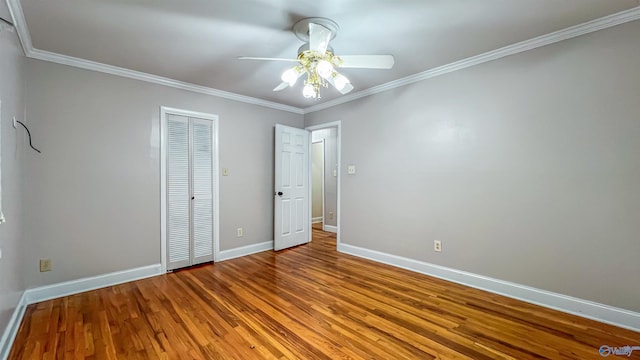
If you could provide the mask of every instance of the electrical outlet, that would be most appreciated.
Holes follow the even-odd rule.
[[[237,228],[237,237],[243,237],[243,228],[239,227],[241,228]]]
[[[40,272],[47,272],[52,270],[52,268],[51,259],[40,259]]]
[[[442,245],[440,240],[434,240],[434,251],[437,252],[441,252],[442,250]]]
[[[16,128],[17,128],[17,122],[15,117],[13,117],[13,127]]]
[[[334,212],[329,212],[329,219],[333,220],[334,216]]]
[[[347,170],[347,174],[351,175],[356,174],[356,166],[354,165],[348,165]]]

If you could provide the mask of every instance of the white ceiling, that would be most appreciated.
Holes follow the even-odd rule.
[[[239,61],[237,55],[294,58],[301,43],[290,30],[296,21],[306,17],[327,17],[339,23],[340,31],[331,44],[337,54],[393,54],[397,60],[393,70],[346,69],[342,72],[351,79],[356,92],[433,68],[631,8],[640,5],[640,0],[353,0],[296,0],[62,0],[20,0],[33,48],[124,68],[301,108],[317,105],[319,101],[302,98],[300,82],[294,88],[275,93],[271,91],[280,81],[280,75],[290,64],[278,62]],[[320,103],[340,96],[334,89],[324,89]]]

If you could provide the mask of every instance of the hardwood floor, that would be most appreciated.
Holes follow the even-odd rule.
[[[418,274],[335,252],[335,235],[315,229],[312,243],[276,253],[269,251],[241,258],[194,268],[31,305],[27,309],[9,359],[268,359],[511,359],[544,358],[598,359],[600,346],[640,345],[640,334]],[[640,358],[640,351],[636,351],[631,358]]]

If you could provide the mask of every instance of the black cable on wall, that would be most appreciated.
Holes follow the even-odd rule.
[[[41,153],[41,151],[35,148],[32,144],[31,135],[29,130],[25,124],[19,121],[14,119],[14,121],[19,124],[23,126],[27,132],[29,139],[29,144],[31,148],[39,153]]]

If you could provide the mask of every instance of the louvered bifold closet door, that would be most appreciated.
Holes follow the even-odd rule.
[[[191,265],[191,229],[191,194],[190,183],[189,118],[181,116],[168,115],[167,124],[167,240],[168,269],[174,269]]]
[[[192,165],[193,209],[192,215],[193,223],[193,264],[205,262],[213,260],[213,150],[213,125],[211,121],[191,118],[192,144]]]

